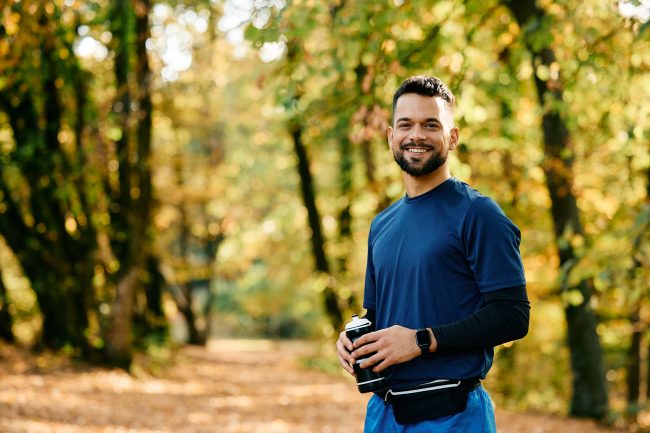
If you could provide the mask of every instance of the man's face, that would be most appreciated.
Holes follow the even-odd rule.
[[[388,128],[388,142],[396,161],[403,171],[414,177],[424,176],[434,172],[444,165],[447,159],[448,152],[456,147],[458,140],[458,129],[453,126],[453,114],[447,106],[445,101],[439,97],[430,97],[412,93],[408,93],[401,96],[397,101],[395,108],[393,125]]]

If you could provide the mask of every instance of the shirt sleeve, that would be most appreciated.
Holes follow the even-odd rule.
[[[365,316],[363,317],[365,318],[371,322],[371,326],[372,332],[376,330],[375,322],[376,324],[376,311],[373,309],[368,309]]]
[[[484,293],[509,287],[522,286],[526,284],[523,265],[520,254],[519,248],[521,236],[519,228],[509,220],[496,203],[488,197],[480,197],[472,202],[465,219],[462,230],[463,241],[466,249],[466,258],[475,277],[476,283],[480,292]]]
[[[449,353],[480,348],[491,347],[521,338],[527,334],[529,326],[530,304],[528,300],[525,287],[521,286],[497,290],[485,294],[485,305],[479,310],[463,319],[453,323],[431,327],[438,345],[436,353]]]

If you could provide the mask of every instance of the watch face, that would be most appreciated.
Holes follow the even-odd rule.
[[[425,346],[426,344],[427,349],[431,342],[430,335],[428,331],[429,330],[423,329],[425,330],[418,330],[416,334],[416,339],[418,346]]]
[[[416,342],[422,353],[422,356],[428,356],[429,352],[429,349],[431,341],[431,337],[427,329],[421,329],[416,332]]]

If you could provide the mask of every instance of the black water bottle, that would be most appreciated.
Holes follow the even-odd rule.
[[[385,378],[379,373],[372,372],[372,367],[361,368],[359,364],[375,354],[371,353],[359,359],[357,359],[353,367],[355,372],[358,389],[362,393],[377,391],[383,388],[385,384]],[[362,336],[372,331],[372,324],[368,319],[360,318],[356,315],[352,315],[352,321],[346,324],[345,331],[347,336],[353,343]]]

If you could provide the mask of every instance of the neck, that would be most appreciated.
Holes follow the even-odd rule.
[[[447,164],[445,164],[437,170],[427,175],[416,177],[403,172],[403,177],[405,186],[408,197],[413,198],[432,190],[450,178],[451,174]]]

